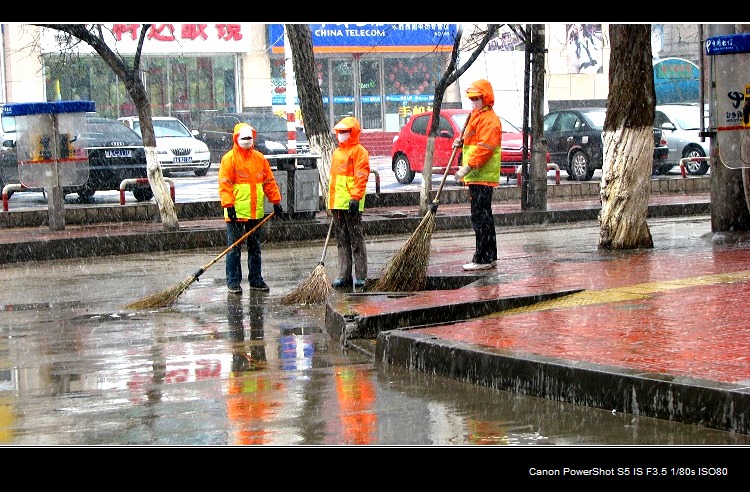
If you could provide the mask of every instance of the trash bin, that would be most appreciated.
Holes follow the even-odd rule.
[[[320,200],[320,192],[318,162],[320,155],[310,154],[280,154],[266,156],[272,168],[282,196],[282,208],[286,216],[295,219],[314,219],[319,210]],[[265,204],[265,212],[269,213],[273,210],[273,206],[266,197]]]

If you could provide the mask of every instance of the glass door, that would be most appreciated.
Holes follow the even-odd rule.
[[[345,60],[335,59],[331,61],[331,91],[332,99],[331,103],[332,119],[332,127],[345,116],[356,116],[355,111],[355,102],[358,96],[355,92],[353,59]]]
[[[378,130],[383,128],[381,86],[382,75],[381,71],[382,67],[382,60],[363,60],[359,59],[359,87],[361,95],[359,99],[361,103],[360,114],[361,125],[363,130]]]

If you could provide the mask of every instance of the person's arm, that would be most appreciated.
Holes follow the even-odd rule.
[[[354,159],[354,184],[350,192],[352,199],[359,201],[365,195],[367,183],[369,179],[370,171],[369,153],[362,145],[359,148],[355,150]]]

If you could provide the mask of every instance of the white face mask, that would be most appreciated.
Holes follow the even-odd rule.
[[[242,149],[246,149],[246,150],[251,148],[253,144],[253,140],[248,140],[238,139],[238,144]]]
[[[350,136],[350,132],[345,132],[347,133],[337,133],[337,138],[340,143],[342,143],[348,140]]]
[[[477,110],[482,108],[484,104],[483,103],[483,99],[479,98],[481,99],[475,100],[471,100],[472,109]]]

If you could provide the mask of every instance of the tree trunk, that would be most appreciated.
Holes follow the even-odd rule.
[[[332,154],[338,145],[333,137],[329,123],[324,110],[322,94],[320,87],[317,81],[311,31],[308,24],[284,24],[287,30],[304,127],[309,141],[311,153],[321,155],[318,160],[319,180],[324,203],[328,203],[328,190]]]
[[[609,79],[610,88],[603,134],[603,165],[600,192],[602,207],[599,216],[600,229],[599,248],[608,249],[631,249],[653,247],[653,240],[647,223],[648,201],[650,193],[654,146],[653,125],[655,110],[655,93],[653,76],[650,25],[616,25],[609,26],[611,49]]]

